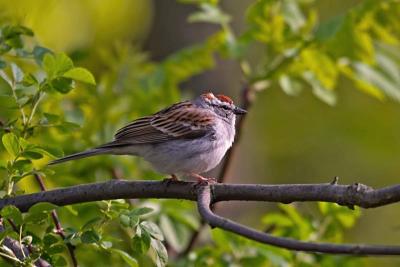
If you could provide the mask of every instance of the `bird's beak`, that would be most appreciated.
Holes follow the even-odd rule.
[[[247,111],[241,108],[237,107],[235,107],[233,111],[234,114],[238,115],[242,115],[247,113]]]

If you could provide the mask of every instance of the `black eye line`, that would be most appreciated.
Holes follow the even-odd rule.
[[[212,106],[220,108],[218,107],[221,107],[226,110],[232,110],[230,107],[222,105],[212,104],[211,103]]]

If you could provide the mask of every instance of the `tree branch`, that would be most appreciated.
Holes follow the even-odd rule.
[[[10,250],[11,250],[15,257],[13,257],[21,261],[21,263],[27,258],[32,251],[26,246],[20,243],[16,240],[6,236],[2,242],[2,244]],[[51,265],[46,261],[40,258],[35,261],[34,265],[38,267],[51,267]],[[3,221],[1,218],[0,221],[0,232],[6,231],[5,230],[3,225]],[[13,260],[13,258],[11,255],[7,255],[11,257],[6,257],[7,254],[1,256],[7,259],[8,260]]]
[[[92,201],[128,198],[136,199],[145,198],[157,198],[197,200],[200,214],[210,225],[230,231],[260,242],[289,249],[312,252],[381,255],[400,255],[400,246],[391,246],[341,245],[325,243],[312,243],[285,238],[275,237],[249,228],[214,214],[209,208],[211,204],[221,201],[237,200],[246,201],[262,201],[288,203],[299,201],[319,201],[336,203],[350,207],[357,206],[365,208],[373,208],[390,204],[400,201],[400,185],[396,185],[379,189],[374,189],[365,185],[357,183],[351,185],[323,184],[299,184],[277,185],[245,184],[216,184],[204,186],[189,182],[159,181],[134,181],[112,180],[107,182],[81,185],[26,195],[22,195],[0,200],[0,208],[9,205],[14,205],[22,211],[26,211],[33,205],[39,202],[49,202],[61,206]]]
[[[230,220],[217,215],[211,211],[210,206],[212,200],[212,196],[210,187],[202,187],[199,191],[197,203],[199,212],[203,219],[213,227],[217,227],[240,235],[259,242],[279,247],[297,251],[314,252],[338,254],[370,255],[400,255],[400,246],[363,245],[352,245],[346,244],[344,245],[328,243],[317,243],[304,241],[300,241],[289,238],[280,237],[276,237],[269,234],[254,230],[250,228]]]

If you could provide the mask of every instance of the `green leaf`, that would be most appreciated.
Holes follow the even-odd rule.
[[[1,216],[6,219],[11,219],[17,225],[21,225],[23,221],[22,215],[19,209],[14,206],[10,205],[3,207],[2,210],[0,212]]]
[[[38,203],[29,208],[29,213],[47,213],[52,211],[58,208],[58,206],[54,204],[47,202],[42,202]]]
[[[25,75],[22,81],[22,84],[25,86],[30,86],[36,84],[38,84],[38,82],[36,78],[33,74],[29,73],[30,74]]]
[[[81,229],[85,230],[86,229],[93,228],[103,221],[103,218],[101,217],[96,217],[88,221],[83,225]]]
[[[287,75],[281,75],[279,79],[279,83],[283,91],[287,94],[292,96],[296,96],[299,95],[302,89],[300,82],[298,82]]]
[[[5,68],[7,65],[5,61],[1,60],[0,61],[0,69]]]
[[[120,216],[119,216],[121,224],[126,227],[136,227],[138,225],[139,221],[139,217],[135,215],[125,214],[120,214]]]
[[[64,266],[67,266],[67,262],[64,257],[58,255],[53,258],[54,266],[60,267]]]
[[[48,75],[49,79],[52,79],[62,75],[69,70],[73,68],[73,63],[71,59],[64,53],[53,55],[49,53],[46,53],[43,58],[43,67],[46,72]]]
[[[283,0],[282,3],[282,12],[287,23],[294,32],[298,31],[301,28],[305,25],[306,21],[306,20],[300,8],[297,0]]]
[[[24,220],[26,224],[41,224],[45,223],[48,219],[49,218],[48,213],[41,212],[39,213],[31,213],[27,214],[27,215]]]
[[[90,244],[91,243],[96,243],[100,241],[100,236],[96,231],[92,230],[89,230],[82,233],[81,238],[82,243]]]
[[[56,234],[52,233],[47,233],[43,238],[43,242],[45,246],[46,247],[50,247],[50,246],[59,242],[59,239]]]
[[[42,154],[37,152],[31,151],[24,151],[22,154],[23,157],[30,159],[40,159],[44,156]]]
[[[138,262],[132,257],[127,253],[121,250],[117,249],[110,249],[110,251],[121,256],[121,257],[125,262],[126,263],[131,267],[139,267]]]
[[[40,148],[32,147],[34,148],[29,148],[22,153],[22,157],[23,156],[29,159],[38,159],[43,158],[43,155],[48,155],[49,153],[44,150]],[[54,156],[50,156],[53,158],[54,158]]]
[[[52,254],[56,254],[63,253],[65,249],[65,246],[62,244],[55,244],[57,245],[53,245],[49,247],[46,251],[47,253]]]
[[[160,229],[155,223],[148,221],[144,221],[140,223],[141,228],[145,231],[149,233],[152,237],[158,240],[164,240],[162,233]]]
[[[80,67],[76,67],[69,70],[63,74],[63,77],[69,78],[74,80],[77,81],[89,84],[94,85],[96,84],[95,79],[91,72],[90,73],[87,69]]]
[[[343,15],[338,15],[318,25],[315,35],[315,38],[320,41],[325,41],[333,37],[339,30],[342,26],[345,20],[345,16]]]
[[[201,9],[201,11],[193,13],[188,18],[188,22],[192,23],[195,22],[204,22],[218,24],[225,24],[229,22],[230,20],[230,16],[221,11],[217,6],[205,3],[200,5]]]
[[[43,59],[45,55],[45,54],[49,53],[52,54],[52,51],[44,47],[39,46],[35,46],[32,53],[33,53],[33,55],[37,64],[42,64]]]
[[[310,84],[313,90],[313,94],[318,98],[327,104],[332,106],[336,104],[336,96],[333,90],[329,90],[323,87],[321,83],[316,79],[315,75],[311,72],[308,71],[303,74],[304,79]]]
[[[380,72],[368,65],[360,62],[354,63],[354,68],[356,72],[357,77],[361,80],[374,86],[378,88],[382,91],[388,96],[392,98],[397,101],[400,101],[400,90],[398,86],[392,81]]]
[[[153,209],[152,208],[144,207],[140,207],[142,208],[137,208],[131,211],[130,213],[131,215],[135,215],[139,216],[147,214],[153,212]]]
[[[21,172],[23,171],[27,171],[30,166],[31,162],[32,164],[31,160],[27,159],[23,159],[25,160],[20,160],[16,161],[13,165],[14,168],[21,171]]]
[[[167,216],[163,214],[160,216],[159,223],[160,227],[165,237],[166,241],[174,250],[178,251],[182,251],[186,245],[186,243],[188,239],[188,232],[189,232],[186,226],[172,219],[168,216]]]
[[[41,121],[42,124],[52,124],[58,122],[60,118],[60,116],[56,114],[48,113],[44,112],[46,113],[43,113],[44,118]]]
[[[74,86],[73,81],[72,79],[63,77],[58,77],[54,79],[53,79],[50,84],[53,89],[63,94],[66,94],[73,89]]]
[[[2,136],[2,142],[4,146],[8,153],[14,157],[16,157],[19,153],[19,142],[17,136],[12,133],[7,133]]]
[[[143,254],[147,252],[150,246],[151,238],[149,234],[147,232],[138,230],[140,231],[132,238],[132,250],[140,254]]]
[[[156,253],[156,263],[157,267],[165,267],[168,262],[168,254],[166,249],[163,243],[159,240],[155,239],[151,239],[151,246],[154,250]]]
[[[294,225],[294,222],[291,220],[285,215],[278,213],[272,213],[264,216],[262,219],[263,224],[270,226],[286,227],[290,227]]]
[[[15,63],[11,63],[11,68],[13,76],[13,78],[15,82],[20,82],[22,81],[24,77],[24,73],[23,72]]]

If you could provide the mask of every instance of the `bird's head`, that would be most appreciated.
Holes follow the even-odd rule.
[[[239,107],[235,106],[231,98],[227,96],[221,94],[215,95],[213,93],[209,92],[207,93],[201,94],[199,98],[203,105],[214,110],[214,112],[221,116],[226,117],[230,117],[234,115],[242,115],[247,113],[247,111]]]

